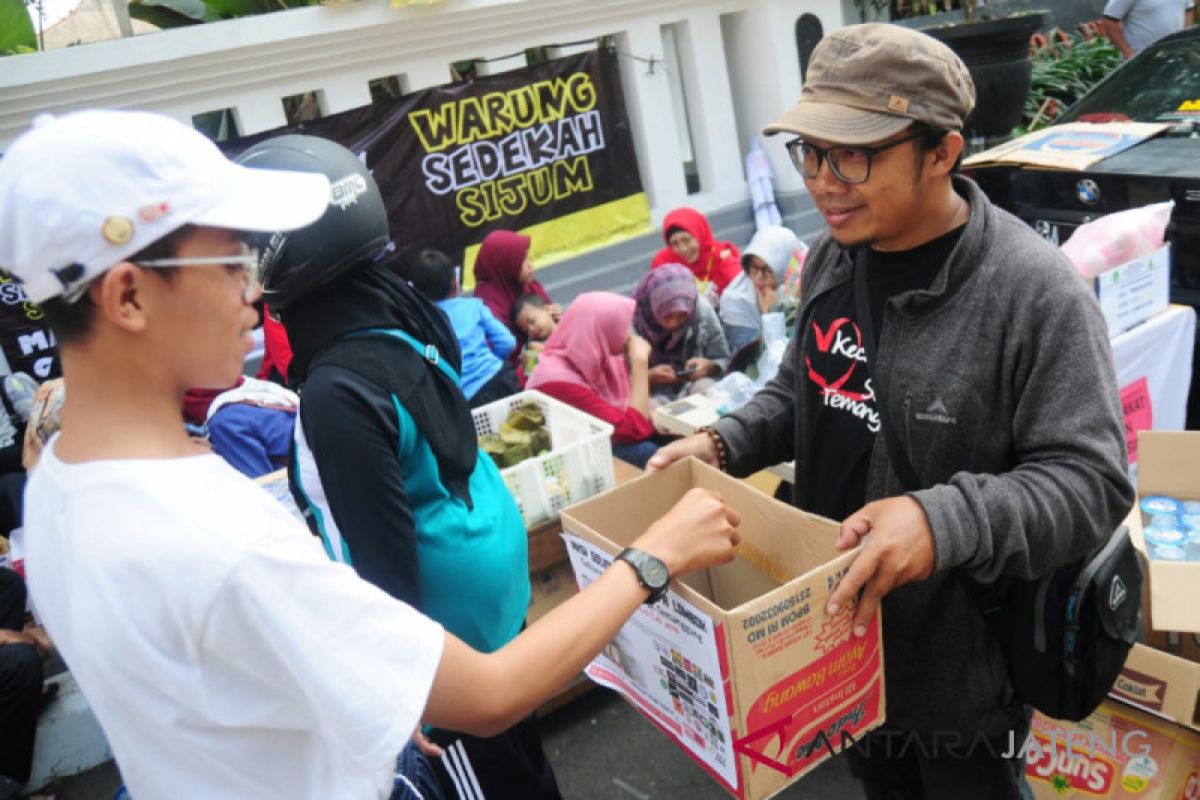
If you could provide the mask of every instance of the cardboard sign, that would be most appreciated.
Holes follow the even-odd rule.
[[[1067,123],[1032,132],[965,159],[962,166],[969,168],[992,164],[1008,164],[1045,167],[1072,170],[1082,170],[1160,133],[1170,127],[1169,123],[1150,123],[1118,122],[1114,123]]]
[[[594,680],[621,692],[632,705],[678,744],[730,793],[744,800],[762,800],[774,794],[883,722],[885,710],[881,617],[878,613],[864,637],[851,636],[852,607],[831,618],[825,611],[829,596],[857,553],[836,550],[837,523],[789,507],[692,458],[564,510],[562,518],[573,568],[581,587],[594,580],[612,559],[695,485],[717,491],[742,515],[739,552],[733,562],[675,580],[662,603],[640,609],[587,671]]]

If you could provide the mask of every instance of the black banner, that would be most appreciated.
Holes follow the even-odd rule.
[[[40,383],[51,378],[58,377],[61,372],[56,339],[44,319],[44,313],[38,305],[28,300],[19,283],[6,273],[0,272],[0,355],[9,369],[4,369],[4,364],[0,364],[0,374],[24,372]]]
[[[302,124],[222,143],[227,152],[235,153],[262,139],[286,133],[306,133],[334,139],[362,157],[382,189],[399,260],[427,247],[439,248],[457,259],[493,229],[535,229],[532,256],[544,258],[579,252],[645,229],[649,224],[648,206],[641,185],[614,51],[595,50],[510,72],[418,91],[391,102],[380,102]],[[569,226],[552,224],[573,213]]]

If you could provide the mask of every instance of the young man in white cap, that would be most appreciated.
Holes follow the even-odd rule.
[[[1134,500],[1125,471],[1124,435],[1107,332],[1094,297],[1060,254],[1017,219],[994,207],[971,181],[953,174],[963,146],[961,129],[975,102],[973,84],[963,64],[947,47],[923,34],[890,24],[843,27],[816,46],[798,104],[765,129],[794,135],[787,148],[828,228],[809,252],[797,332],[777,377],[747,405],[704,432],[659,450],[650,469],[692,453],[739,475],[795,458],[794,502],[801,508],[843,521],[838,545],[847,549],[870,537],[830,601],[830,610],[858,601],[854,628],[859,636],[882,600],[887,674],[887,728],[849,756],[869,798],[1021,797],[1026,791],[1022,758],[1004,758],[1012,738],[1023,743],[1030,712],[1013,699],[1003,659],[968,588],[968,579],[990,584],[1003,575],[1028,579],[1083,556],[1111,536]],[[889,425],[904,453],[891,452],[885,427]]]
[[[581,669],[642,601],[660,594],[665,576],[731,559],[738,516],[711,493],[694,492],[635,543],[647,556],[612,567],[601,579],[496,653],[480,655],[433,623],[327,558],[317,541],[273,499],[218,458],[195,450],[182,425],[179,401],[189,387],[228,387],[241,371],[258,292],[254,257],[244,251],[241,232],[292,230],[321,217],[332,197],[324,175],[249,169],[232,164],[201,134],[162,116],[128,112],[84,112],[42,121],[10,147],[0,162],[0,261],[43,308],[60,341],[67,392],[60,434],[47,445],[30,482],[26,504],[26,563],[34,602],[102,723],[131,793],[138,798],[375,798],[394,791],[391,766],[421,721],[489,736],[519,719]]]

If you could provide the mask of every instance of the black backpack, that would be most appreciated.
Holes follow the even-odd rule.
[[[1125,526],[1120,526],[1102,546],[1078,560],[1059,567],[1035,581],[1004,578],[994,584],[981,584],[967,578],[968,587],[1005,659],[1016,699],[1055,719],[1078,721],[1092,714],[1113,686],[1137,637],[1143,577],[1140,563]],[[923,486],[888,420],[883,399],[874,380],[881,427],[892,464],[905,489],[917,490]],[[856,308],[862,329],[869,370],[875,363],[875,339],[867,296],[863,247],[857,255],[854,272]]]

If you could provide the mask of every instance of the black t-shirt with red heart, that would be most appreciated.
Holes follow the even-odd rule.
[[[816,392],[817,400],[813,429],[807,438],[811,445],[805,461],[808,469],[796,477],[809,485],[798,495],[813,498],[813,506],[805,510],[840,521],[864,505],[869,457],[880,427],[878,409],[867,360],[864,335],[857,321],[853,281],[845,281],[815,300],[810,317],[811,331],[804,347],[802,373],[797,376],[801,391]],[[874,331],[881,337],[883,309],[888,298],[910,291],[929,288],[963,232],[962,226],[913,249],[899,252],[881,252],[870,248],[866,262],[868,293]],[[900,354],[899,358],[917,357],[921,354]]]

